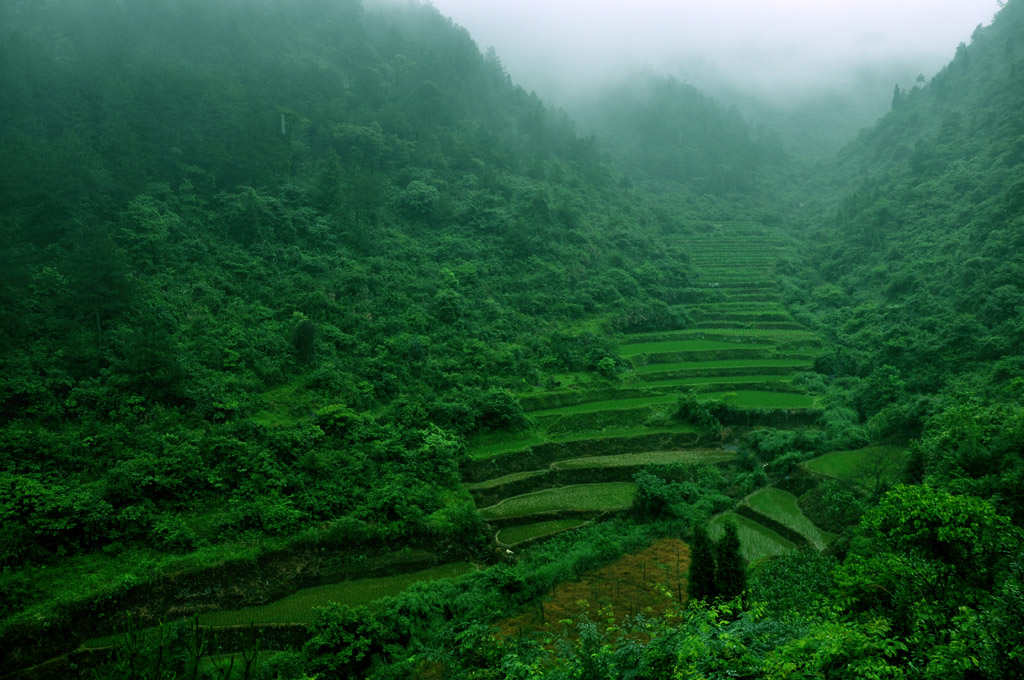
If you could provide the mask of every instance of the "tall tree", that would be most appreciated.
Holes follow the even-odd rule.
[[[734,522],[730,521],[724,524],[724,534],[715,547],[715,585],[718,596],[724,599],[732,599],[742,594],[746,587],[746,575],[745,562],[740,552],[740,544],[737,527]]]
[[[691,559],[687,591],[690,599],[710,601],[714,599],[718,593],[716,589],[716,570],[714,545],[703,525],[696,525],[693,531],[693,539],[691,545]]]

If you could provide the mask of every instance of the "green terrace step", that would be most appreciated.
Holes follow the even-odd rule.
[[[709,535],[717,541],[724,533],[724,523],[731,520],[736,526],[740,541],[741,553],[749,564],[763,558],[787,553],[796,549],[796,545],[769,528],[753,520],[733,512],[728,512],[714,517],[708,525]]]
[[[660,340],[642,343],[629,343],[620,345],[620,355],[629,359],[650,355],[659,355],[671,353],[679,353],[692,357],[697,349],[695,345],[682,343],[697,338],[704,341],[720,343],[715,345],[708,344],[706,351],[763,349],[777,351],[797,351],[820,350],[824,344],[817,334],[788,331],[771,331],[743,328],[745,329],[731,329],[734,335],[729,335],[728,329],[724,329],[705,332],[699,329],[692,331],[693,336],[679,340]]]
[[[520,404],[526,412],[533,412],[559,408],[587,402],[606,400],[616,400],[628,398],[640,398],[651,395],[650,391],[637,387],[605,387],[607,388],[589,389],[572,388],[523,394],[519,396]]]
[[[699,304],[693,309],[704,310],[710,309],[724,311],[743,311],[747,310],[765,312],[785,312],[787,311],[777,299],[773,298],[767,300],[749,301],[725,300]]]
[[[778,293],[743,293],[745,294],[733,295],[728,299],[738,302],[750,302],[767,301],[776,302],[778,299]]]
[[[691,263],[698,278],[698,285],[719,278],[723,279],[734,278],[754,278],[764,281],[775,281],[777,277],[775,271],[775,264],[767,265],[743,265],[717,266],[711,263],[703,264]]]
[[[758,342],[760,338],[770,339],[774,341],[781,338],[790,339],[811,338],[816,340],[820,337],[814,332],[806,329],[794,330],[781,330],[761,331],[750,329],[722,328],[712,329],[695,329],[628,334],[621,336],[623,340],[622,345],[637,344],[655,342],[667,342],[678,340],[695,338],[715,340],[752,337],[751,342]]]
[[[794,376],[788,372],[784,374],[742,375],[732,376],[707,376],[671,379],[656,381],[646,381],[645,384],[653,388],[662,388],[666,389],[691,387],[697,391],[728,391],[742,389],[751,389],[752,385],[765,385],[767,389],[776,390],[782,385],[788,385]]]
[[[217,627],[228,626],[246,626],[250,624],[292,623],[307,624],[312,623],[316,616],[316,608],[338,603],[353,607],[368,606],[385,597],[396,595],[416,583],[426,582],[457,577],[475,570],[475,566],[467,562],[447,564],[415,572],[380,577],[351,580],[299,590],[278,601],[237,610],[224,610],[200,615],[199,620],[200,625]]]
[[[808,362],[788,362],[775,365],[758,365],[750,361],[732,367],[724,366],[710,366],[686,364],[686,368],[667,369],[658,366],[648,367],[652,372],[637,375],[644,385],[649,385],[653,388],[661,384],[681,379],[706,377],[729,378],[733,376],[754,375],[770,376],[775,375],[791,376],[795,373],[812,369],[812,364]],[[709,364],[720,364],[729,362],[705,362]]]
[[[817,409],[817,400],[814,396],[800,393],[777,391],[749,390],[739,390],[724,392],[708,392],[703,394],[708,397],[720,399],[730,406],[740,409],[803,410]]]
[[[908,453],[906,448],[882,445],[853,450],[831,452],[807,461],[802,466],[818,474],[839,478],[844,481],[864,486],[870,489],[881,483],[893,483],[898,480],[900,473],[906,464]]]
[[[584,525],[587,521],[577,518],[559,519],[510,526],[503,528],[496,533],[495,540],[499,545],[512,547],[534,542]]]
[[[682,450],[643,452],[569,459],[552,463],[551,468],[557,470],[633,467],[640,467],[648,465],[658,465],[681,464],[689,465],[708,464],[730,461],[736,459],[736,453],[721,449],[699,448]]]
[[[767,321],[759,321],[743,322],[737,321],[729,322],[711,321],[694,322],[694,327],[701,329],[738,328],[747,328],[763,330],[806,330],[806,327],[799,323],[795,322]]]
[[[514,473],[474,483],[468,483],[464,485],[466,489],[472,492],[477,492],[488,491],[495,488],[512,485],[540,476],[548,475],[549,469],[543,469],[541,470],[532,470]]]
[[[819,550],[824,549],[836,536],[820,529],[806,517],[799,507],[796,496],[786,491],[773,487],[766,487],[750,495],[745,502],[750,508],[797,533]]]
[[[735,459],[736,453],[717,449],[691,449],[687,450],[642,452],[605,456],[594,456],[553,462],[545,469],[512,474],[473,484],[467,484],[466,489],[472,493],[478,506],[491,506],[506,498],[548,488],[554,488],[587,483],[604,483],[630,481],[637,471],[649,465],[674,465],[723,464]]]
[[[549,436],[560,436],[578,432],[599,432],[629,428],[640,428],[649,422],[664,420],[672,409],[674,399],[658,404],[646,404],[642,406],[616,407],[598,410],[582,410],[569,413],[531,417],[537,429],[542,430]]]
[[[610,512],[625,510],[631,507],[637,491],[637,484],[629,482],[610,482],[612,483],[575,485],[544,490],[507,498],[494,505],[480,509],[480,515],[486,520],[491,520],[528,517],[538,515],[556,515],[561,512],[588,511]]]
[[[717,311],[694,309],[692,313],[692,319],[708,322],[714,321],[731,322],[783,322],[792,323],[793,319],[788,313],[780,312],[736,311]]]
[[[638,427],[589,432],[577,432],[561,436],[548,436],[539,443],[533,443],[519,449],[495,450],[469,448],[469,460],[463,464],[461,471],[463,482],[471,483],[520,472],[547,468],[555,461],[594,456],[614,455],[639,451],[675,450],[693,447],[700,439],[700,435],[692,425],[679,424],[654,427]]]
[[[771,346],[765,346],[752,349],[745,348],[649,354],[630,356],[630,361],[637,370],[655,365],[676,365],[682,363],[706,363],[724,360],[784,359],[806,361],[812,361],[817,357],[817,353],[805,352],[782,352]]]
[[[540,417],[552,415],[567,415],[615,410],[626,410],[661,404],[673,403],[677,395],[648,395],[643,397],[634,397],[622,399],[612,399],[580,403],[556,408],[528,412],[529,417]]]
[[[648,375],[669,372],[681,372],[694,371],[693,377],[700,375],[729,375],[725,373],[706,373],[710,371],[720,369],[740,369],[756,374],[762,371],[753,369],[802,369],[812,367],[812,362],[806,360],[773,358],[775,359],[733,359],[699,362],[681,362],[674,364],[659,364],[639,366],[635,369],[637,374]]]
[[[633,343],[620,345],[619,352],[621,356],[626,357],[648,354],[658,354],[697,351],[743,349],[761,349],[772,344],[768,341],[762,341],[752,336],[748,338],[683,338],[676,340],[666,340],[651,342]]]
[[[714,272],[718,273],[756,271],[763,273],[774,271],[778,261],[774,258],[765,259],[737,261],[732,258],[706,258],[690,256],[691,265],[703,272]]]
[[[715,258],[691,258],[689,263],[704,272],[714,272],[718,274],[726,274],[732,272],[743,273],[741,272],[755,271],[763,274],[774,270],[777,263],[777,259],[752,260],[738,261],[731,257]]]
[[[738,246],[761,245],[781,247],[785,244],[783,240],[764,233],[748,233],[731,232],[727,233],[717,233],[686,235],[680,235],[673,239],[674,241],[698,246],[712,247],[730,245]]]
[[[713,290],[719,290],[727,294],[733,291],[753,292],[764,291],[771,289],[777,288],[777,281],[773,279],[767,279],[755,281],[718,281],[711,277],[699,277],[698,282],[703,284],[702,288],[709,288]]]

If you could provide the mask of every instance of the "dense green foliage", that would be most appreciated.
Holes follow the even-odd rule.
[[[920,434],[927,418],[974,396],[986,402],[1019,401],[1024,311],[1024,268],[1020,195],[1024,186],[1024,131],[1019,114],[1024,101],[1024,87],[1020,76],[1024,54],[1017,45],[1024,21],[1024,7],[1009,2],[991,26],[978,29],[970,46],[960,45],[952,62],[926,84],[896,95],[891,112],[841,153],[833,171],[834,185],[821,187],[817,196],[835,207],[834,218],[821,219],[805,232],[815,272],[788,294],[792,303],[805,307],[807,317],[828,328],[835,341],[833,354],[818,361],[819,371],[857,377],[846,386],[849,403],[866,420],[873,436],[911,437]]]
[[[1024,0],[1011,0],[933,80],[894,96],[892,111],[833,158],[804,165],[732,111],[673,79],[646,75],[587,103],[582,136],[571,119],[513,84],[500,61],[428,4],[317,0],[153,0],[142,3],[83,0],[0,4],[0,592],[0,662],[28,664],[29,652],[8,643],[54,645],[75,619],[111,626],[106,607],[119,596],[135,606],[196,565],[253,572],[276,551],[308,550],[317,565],[412,553],[491,564],[457,579],[420,584],[369,609],[328,606],[293,650],[264,660],[260,677],[678,678],[1003,678],[1024,676],[1024,569],[1024,199]],[[684,527],[692,533],[688,607],[662,615],[575,622],[569,631],[515,639],[495,634],[494,621],[536,604],[553,586]],[[805,527],[823,551],[800,550],[744,565],[735,519],[783,497],[794,522],[758,525],[791,549]],[[132,636],[130,656],[194,678],[199,658],[185,649],[197,630],[169,623],[170,638],[149,650]],[[514,552],[493,549],[494,528],[511,519],[521,535],[588,524]],[[588,522],[604,510],[628,511],[628,519]],[[705,524],[727,520],[716,543]],[[832,451],[831,467],[807,462]]]
[[[525,424],[512,390],[535,384],[546,370],[598,370],[614,352],[597,334],[561,324],[593,317],[619,328],[653,330],[673,321],[672,306],[687,278],[685,256],[656,239],[666,215],[617,183],[590,140],[577,137],[569,120],[511,84],[494,54],[482,56],[467,35],[427,6],[365,11],[357,2],[155,2],[136,7],[98,2],[4,5],[2,198],[2,334],[2,472],[5,497],[0,559],[4,564],[139,540],[160,550],[181,550],[246,532],[287,532],[307,522],[342,519],[354,542],[460,535],[456,470],[463,456],[460,436],[477,431],[514,429]]]

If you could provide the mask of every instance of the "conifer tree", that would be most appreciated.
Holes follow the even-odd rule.
[[[691,545],[691,558],[687,591],[690,599],[712,601],[716,596],[716,570],[714,550],[714,546],[703,525],[696,525],[693,530],[694,535]]]
[[[719,597],[727,600],[739,596],[746,589],[746,573],[744,560],[740,553],[740,545],[737,528],[734,522],[729,521],[724,524],[724,534],[715,547],[715,588]]]

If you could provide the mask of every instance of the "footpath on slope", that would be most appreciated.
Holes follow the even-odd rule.
[[[810,369],[823,344],[818,336],[794,320],[781,303],[775,270],[787,244],[779,233],[752,223],[697,223],[692,232],[677,237],[697,274],[686,291],[690,321],[684,328],[617,336],[620,355],[632,368],[616,382],[569,375],[558,388],[519,395],[533,426],[526,433],[479,439],[470,445],[470,462],[462,472],[483,517],[491,523],[501,546],[520,546],[578,526],[595,517],[629,508],[636,491],[632,476],[647,464],[728,464],[736,455],[729,443],[734,429],[763,425],[786,427],[814,424],[820,412],[815,398],[793,383],[798,373]],[[819,545],[827,538],[804,518],[791,521],[798,530],[773,518],[791,511],[788,507],[774,511],[772,502],[787,504],[790,499],[768,494],[757,497],[757,510],[716,518],[711,527],[713,535],[729,517],[736,521],[747,559],[785,552],[804,542]],[[689,390],[729,405],[730,418],[717,441],[711,441],[696,428],[674,416],[679,395]]]

